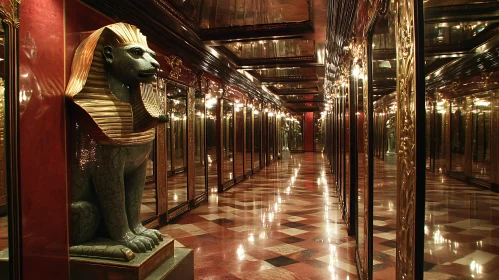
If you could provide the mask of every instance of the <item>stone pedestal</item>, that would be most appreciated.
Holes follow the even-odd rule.
[[[290,151],[288,147],[284,147],[286,148],[283,148],[282,153],[282,159],[285,160],[290,159],[291,155],[290,157],[291,154]]]
[[[79,257],[70,257],[70,263],[71,279],[76,280],[88,280],[86,279],[99,280],[110,279],[121,280],[183,279],[193,279],[193,253],[191,249],[181,248],[174,248],[174,239],[164,240],[159,246],[158,246],[151,251],[146,253],[137,253],[135,258],[129,262]]]

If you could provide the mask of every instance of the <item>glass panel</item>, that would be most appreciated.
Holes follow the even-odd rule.
[[[473,117],[472,130],[472,141],[473,145],[472,150],[472,177],[473,177],[485,180],[490,180],[491,165],[490,158],[491,128],[491,97],[489,93],[487,93],[473,96],[473,109],[472,113]]]
[[[233,103],[227,100],[222,100],[223,111],[222,112],[223,117],[222,121],[223,131],[223,135],[222,144],[223,167],[222,182],[224,183],[234,179],[234,129],[234,108]]]
[[[224,44],[223,46],[233,53],[237,57],[240,59],[274,58],[294,57],[301,56],[314,56],[315,52],[315,44],[313,40],[293,39],[284,39],[282,40],[264,40],[256,42],[251,42],[243,43],[239,42]],[[281,72],[278,69],[277,72]]]
[[[314,114],[314,122],[315,120],[314,129],[315,135],[314,139],[315,143],[315,151],[318,152],[322,153],[324,149],[325,129],[323,129],[325,124],[325,114],[315,113]]]
[[[285,0],[279,1],[257,0],[252,1],[240,0],[205,0],[202,8],[201,27],[205,29],[235,26],[241,26],[263,24],[292,22],[296,22],[309,20],[309,1],[305,0],[297,0],[293,1]],[[185,2],[196,2],[191,0]]]
[[[236,147],[235,151],[236,151],[235,157],[236,161],[235,166],[236,178],[244,174],[244,136],[245,131],[244,130],[244,112],[243,114],[244,108],[241,103],[235,103],[235,110],[236,116],[235,120],[236,124]]]
[[[291,151],[302,151],[304,150],[303,145],[303,116],[301,115],[295,115],[297,116],[292,116],[290,122],[290,130],[289,147]]]
[[[373,45],[377,45],[372,52],[372,80],[380,83],[373,83],[372,100],[377,100],[373,105],[375,121],[373,129],[376,156],[372,155],[373,165],[373,208],[369,209],[373,217],[372,241],[373,259],[371,263],[365,265],[373,266],[373,279],[380,279],[396,274],[396,257],[387,253],[387,248],[396,248],[396,234],[384,234],[388,232],[394,233],[396,229],[397,183],[397,155],[396,151],[397,141],[397,131],[396,120],[397,104],[396,99],[391,93],[395,90],[397,77],[395,68],[396,64],[395,37],[395,16],[390,8],[386,16],[378,19],[375,27],[376,33],[373,37]],[[387,151],[384,150],[386,140]],[[364,160],[359,158],[359,162]],[[362,180],[362,184],[367,183]]]
[[[195,96],[195,122],[194,127],[195,133],[194,132],[195,141],[195,153],[194,157],[195,161],[195,196],[200,195],[206,192],[206,156],[205,151],[206,147],[205,132],[205,101],[204,94],[197,92]]]
[[[141,220],[144,221],[151,219],[157,215],[157,199],[156,195],[157,191],[156,182],[156,164],[155,160],[156,156],[156,140],[153,144],[153,149],[149,155],[146,172],[146,179],[142,198],[141,213]]]
[[[451,167],[451,171],[456,172],[463,173],[465,165],[465,156],[466,139],[465,135],[466,127],[465,128],[467,109],[466,98],[458,98],[451,101]]]
[[[170,209],[184,202],[187,202],[187,179],[186,156],[186,131],[187,109],[186,103],[187,97],[187,90],[167,83],[167,98],[168,104],[167,109],[170,116],[170,124],[171,142],[170,146],[172,157],[172,172],[170,176],[168,176],[168,208]]]
[[[259,111],[255,109],[254,112],[254,127],[255,125],[254,132],[255,134],[254,139],[255,143],[254,144],[254,155],[253,159],[254,161],[254,165],[253,165],[255,168],[260,167],[261,147],[261,128],[262,130],[261,119],[262,121],[261,115]]]
[[[217,133],[216,121],[217,99],[213,97],[209,99],[207,96],[206,107],[206,146],[207,160],[208,188],[210,188],[214,191],[218,189],[217,182],[218,177],[217,172],[217,140],[216,131]]]
[[[269,125],[268,129],[269,137],[269,158],[271,162],[274,158],[275,146],[275,117],[273,113],[269,113]]]
[[[364,121],[363,98],[363,86],[362,75],[357,75],[359,72],[357,66],[355,67],[353,79],[353,89],[355,94],[357,131],[357,145],[358,149],[357,162],[357,188],[358,192],[357,203],[357,249],[360,261],[359,265],[363,270],[367,269],[365,262],[364,264],[365,255],[367,254],[366,250],[365,241],[367,231],[365,227],[365,190],[365,184],[364,179],[365,175],[364,164],[364,132],[363,127]]]
[[[245,168],[245,173],[251,172],[252,168],[252,149],[253,145],[252,124],[252,108],[248,107],[246,109],[246,118],[245,122],[246,126],[246,152],[245,150],[246,155]]]

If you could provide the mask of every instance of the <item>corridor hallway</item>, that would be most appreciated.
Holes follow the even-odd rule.
[[[355,240],[347,235],[346,227],[341,216],[339,201],[325,155],[318,153],[293,153],[291,159],[277,161],[245,181],[240,183],[228,191],[220,194],[214,193],[210,194],[208,202],[186,214],[174,223],[161,228],[161,232],[175,238],[178,245],[194,249],[195,279],[256,279],[260,280],[295,279],[358,279],[355,263]]]

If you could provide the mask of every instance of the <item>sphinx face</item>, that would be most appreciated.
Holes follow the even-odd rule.
[[[104,46],[103,53],[107,66],[107,70],[110,75],[125,85],[129,86],[133,86],[139,83],[149,83],[155,81],[157,71],[160,65],[154,58],[155,54],[152,50],[145,46],[138,44],[129,44],[131,45],[119,46],[121,47]]]

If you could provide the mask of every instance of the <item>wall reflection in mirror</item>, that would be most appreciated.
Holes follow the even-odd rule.
[[[493,205],[498,196],[497,192],[499,184],[497,173],[498,167],[499,144],[497,134],[499,121],[497,80],[499,35],[497,20],[491,20],[490,13],[499,9],[499,3],[495,1],[439,1],[431,0],[425,2],[425,20],[426,120],[426,207],[424,232],[425,236],[425,279],[432,279],[436,275],[447,278],[495,279],[495,273],[484,268],[492,264],[491,260],[497,256],[497,251],[488,251],[492,254],[487,259],[474,257],[484,251],[486,247],[498,247],[499,243],[497,239],[490,239],[490,230],[479,230],[494,225],[497,218]],[[458,232],[449,233],[450,226],[458,225]],[[448,269],[446,263],[452,263],[454,269]],[[458,255],[461,261],[452,261]],[[464,238],[459,237],[472,232]]]
[[[233,181],[235,177],[234,174],[234,104],[230,100],[222,99],[222,139],[222,162],[223,166],[222,183],[224,184]]]
[[[249,106],[245,108],[246,112],[245,117],[246,118],[245,123],[246,132],[245,155],[245,161],[244,170],[245,174],[251,173],[252,169],[252,160],[253,138],[253,128],[252,119],[253,119],[252,115],[253,109]]]
[[[260,169],[261,164],[262,140],[262,135],[261,131],[262,127],[262,119],[260,111],[256,108],[255,107],[254,114],[254,145],[253,164],[253,168],[258,169]]]
[[[288,120],[290,127],[288,143],[289,143],[289,147],[290,151],[295,152],[302,152],[304,151],[303,140],[304,142],[303,128],[303,124],[304,116],[302,115],[291,115]]]
[[[325,114],[315,113],[314,114],[314,138],[315,152],[322,152],[324,151],[325,143],[325,131],[326,133],[325,124],[326,120],[325,119]]]
[[[157,169],[156,160],[156,141],[154,141],[152,150],[150,154],[147,162],[146,177],[144,189],[142,197],[141,214],[141,220],[144,222],[156,217],[157,215],[157,192],[156,175]]]
[[[270,161],[274,160],[275,156],[275,142],[276,122],[276,117],[274,113],[269,113],[268,116],[268,137],[269,159]]]
[[[194,141],[195,145],[194,149],[194,158],[195,162],[194,166],[195,170],[195,197],[206,193],[206,166],[207,157],[206,152],[206,135],[205,131],[206,125],[205,98],[204,94],[200,92],[195,92],[195,106]]]
[[[205,98],[206,116],[205,115],[206,129],[206,155],[208,189],[209,188],[216,191],[218,187],[217,184],[217,138],[215,133],[217,130],[216,122],[217,110],[217,102],[216,93],[212,90],[211,86]]]
[[[168,192],[168,208],[169,210],[183,203],[187,202],[187,156],[186,143],[187,107],[187,88],[182,86],[175,85],[171,83],[167,83],[167,93],[166,97],[167,103],[167,111],[170,118],[169,134],[170,143],[168,147],[168,151],[170,154],[171,169],[167,178]]]
[[[235,178],[240,180],[244,174],[244,144],[245,138],[244,140],[245,135],[244,124],[245,120],[244,115],[244,110],[245,112],[244,106],[245,105],[238,101],[235,104],[235,133],[236,131],[235,140],[235,156],[234,154],[235,162]]]
[[[357,155],[356,154],[357,183],[356,187],[358,196],[357,199],[357,207],[356,211],[357,215],[356,221],[357,229],[357,243],[356,245],[359,262],[358,264],[362,274],[367,268],[367,264],[365,262],[367,252],[366,247],[367,229],[365,225],[365,205],[366,207],[365,194],[366,191],[365,186],[365,173],[364,162],[365,158],[364,153],[364,116],[363,93],[363,75],[361,70],[358,65],[354,65],[352,69],[351,84],[353,92],[354,102],[356,120],[357,126],[356,130]]]
[[[372,103],[373,116],[372,139],[373,149],[371,157],[373,158],[372,209],[368,209],[372,212],[373,219],[368,225],[373,228],[369,232],[372,236],[372,259],[370,264],[373,268],[373,279],[379,279],[386,275],[396,275],[396,261],[395,256],[386,250],[396,248],[396,232],[397,182],[397,134],[397,118],[396,81],[397,80],[395,39],[395,19],[394,10],[390,7],[387,14],[377,19],[372,40],[372,87],[370,91]]]

